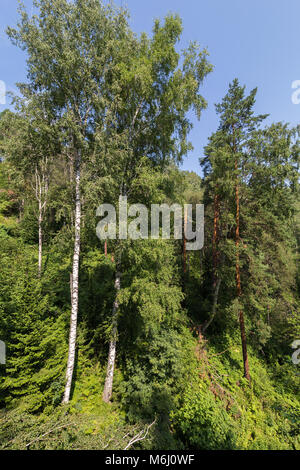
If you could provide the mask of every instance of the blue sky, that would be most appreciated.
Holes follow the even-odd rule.
[[[300,121],[300,104],[296,105],[292,103],[292,82],[300,79],[300,0],[294,0],[126,0],[115,0],[116,4],[128,7],[131,15],[130,23],[136,34],[145,31],[151,35],[154,18],[162,18],[170,12],[179,14],[183,21],[184,30],[181,45],[184,49],[190,40],[197,40],[203,47],[207,47],[210,53],[210,60],[214,66],[214,71],[207,77],[201,92],[208,102],[208,109],[204,111],[200,122],[194,119],[194,128],[190,136],[194,149],[184,161],[182,168],[200,173],[199,157],[203,155],[203,148],[210,134],[217,129],[218,122],[214,107],[215,103],[219,102],[227,91],[228,85],[236,76],[249,90],[258,86],[256,113],[270,113],[268,122],[284,121],[296,126]],[[12,46],[5,34],[6,25],[16,25],[18,0],[1,0],[0,35],[0,80],[5,82],[8,90],[14,91],[16,82],[23,81],[26,77],[26,58],[23,52]],[[33,0],[22,0],[30,12]],[[0,104],[0,111],[8,107]]]

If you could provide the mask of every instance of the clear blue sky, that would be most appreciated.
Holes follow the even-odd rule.
[[[258,90],[256,109],[257,113],[270,113],[269,121],[285,121],[295,125],[300,122],[300,106],[292,103],[292,82],[300,79],[300,0],[126,0],[116,0],[116,4],[128,7],[131,15],[130,23],[136,34],[145,31],[151,33],[153,21],[157,17],[162,18],[169,12],[179,13],[183,21],[184,30],[182,40],[182,48],[191,40],[197,40],[203,47],[207,47],[210,53],[210,59],[215,68],[213,72],[208,76],[202,89],[202,93],[208,102],[208,109],[204,111],[200,122],[194,120],[194,128],[190,136],[195,149],[185,160],[183,168],[201,173],[198,160],[210,134],[217,128],[217,118],[215,113],[214,104],[220,101],[226,92],[229,84],[236,76],[246,86],[248,91],[257,86]],[[24,53],[11,45],[5,34],[5,26],[16,24],[18,0],[1,0],[0,37],[0,79],[6,83],[8,90],[16,90],[15,83],[26,78],[26,66]],[[33,0],[22,0],[30,12]],[[0,104],[0,112],[6,107]]]

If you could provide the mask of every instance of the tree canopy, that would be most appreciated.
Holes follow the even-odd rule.
[[[207,103],[202,83],[213,70],[208,51],[194,41],[181,50],[182,22],[178,14],[155,20],[151,34],[136,35],[130,28],[128,11],[97,0],[35,0],[37,13],[31,16],[21,5],[18,26],[6,30],[12,42],[27,54],[27,81],[18,84],[20,95],[13,100],[14,107],[0,114],[0,340],[6,344],[6,363],[0,367],[0,447],[4,449],[143,449],[147,450],[264,449],[300,449],[297,428],[299,413],[297,364],[292,362],[292,343],[299,338],[299,244],[300,240],[299,195],[299,130],[281,121],[266,125],[266,115],[255,114],[256,89],[250,91],[235,78],[222,101],[215,106],[220,126],[211,134],[195,172],[182,171],[179,166],[192,148],[189,138],[193,120],[203,120]],[[104,203],[118,208],[120,197],[129,205],[142,204],[150,212],[151,205],[193,205],[188,217],[183,210],[183,237],[98,240],[96,229],[99,219],[97,208]],[[204,247],[200,250],[188,250],[186,226],[198,224],[196,205],[204,204]],[[170,217],[171,230],[175,223],[175,215]]]

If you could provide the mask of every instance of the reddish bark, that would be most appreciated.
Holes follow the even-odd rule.
[[[219,259],[218,247],[219,235],[219,226],[220,210],[219,195],[216,193],[214,197],[214,220],[213,239],[212,243],[213,261],[213,290],[215,290],[217,282],[217,270]]]
[[[236,249],[236,281],[237,295],[238,299],[241,297],[242,293],[241,285],[240,266],[239,248],[240,242],[240,208],[239,187],[238,178],[237,176],[236,191],[236,235],[235,239]],[[250,382],[249,364],[248,359],[247,350],[246,331],[245,333],[244,314],[241,308],[239,311],[239,318],[241,337],[243,357],[244,371],[244,377]],[[235,161],[235,170],[237,171],[238,168],[237,161]]]

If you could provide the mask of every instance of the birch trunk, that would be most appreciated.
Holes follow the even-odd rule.
[[[81,204],[80,181],[80,166],[81,162],[79,153],[78,155],[77,153],[75,163],[75,238],[74,243],[73,266],[71,280],[71,317],[70,322],[69,345],[68,358],[66,376],[66,382],[63,400],[63,404],[67,404],[69,402],[70,398],[75,360],[77,329],[78,305],[78,293],[79,271],[80,243],[81,213]]]
[[[183,268],[184,279],[185,281],[185,277],[187,268],[187,262],[186,243],[186,238],[187,220],[187,211],[185,211],[184,214],[184,221],[183,240]]]
[[[118,294],[120,290],[121,284],[121,275],[120,271],[117,271],[115,281],[115,285],[116,295],[113,307],[112,328],[112,332],[109,346],[109,350],[107,370],[106,378],[104,387],[103,396],[103,401],[107,403],[109,402],[112,396],[112,392],[114,372],[115,363],[116,355],[117,333],[117,315],[119,306],[118,299]]]
[[[40,279],[42,272],[42,263],[43,241],[43,219],[45,214],[47,203],[49,184],[50,171],[48,164],[48,159],[46,156],[40,165],[36,165],[35,172],[35,191],[36,199],[38,203],[38,212],[37,216],[38,222],[38,276]]]
[[[38,227],[39,247],[38,250],[38,274],[39,278],[41,277],[42,269],[42,256],[43,244],[43,240],[42,221],[43,223],[42,209],[41,204],[39,204],[39,208]]]

